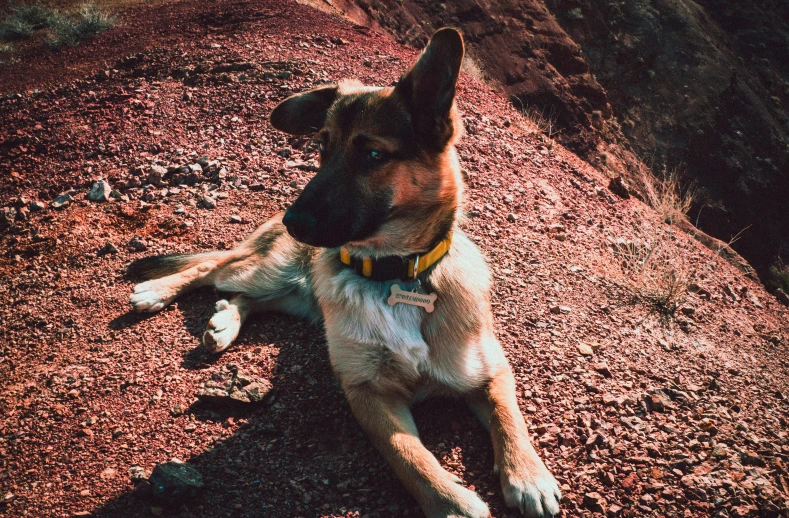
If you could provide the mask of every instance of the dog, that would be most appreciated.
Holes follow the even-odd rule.
[[[128,273],[152,280],[136,285],[129,301],[138,312],[156,312],[187,291],[206,285],[235,295],[218,303],[202,339],[207,350],[217,353],[229,348],[250,314],[274,309],[324,324],[331,366],[361,427],[429,517],[489,517],[488,505],[443,468],[421,442],[409,407],[430,395],[461,396],[491,435],[494,449],[494,470],[499,474],[505,502],[529,517],[557,516],[561,497],[557,483],[535,451],[516,399],[514,376],[494,332],[490,298],[490,272],[480,251],[457,225],[464,188],[454,144],[463,129],[454,101],[465,46],[460,32],[447,27],[436,32],[415,63],[393,87],[369,87],[347,79],[288,97],[269,116],[273,127],[291,135],[314,135],[320,152],[320,169],[285,213],[273,217],[233,250],[186,255],[153,256],[133,262]]]

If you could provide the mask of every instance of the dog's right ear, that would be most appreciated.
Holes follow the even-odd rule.
[[[338,88],[336,84],[329,84],[291,96],[275,107],[270,116],[270,121],[273,127],[281,131],[295,135],[303,135],[313,133],[319,130],[324,124],[328,110],[337,98]]]

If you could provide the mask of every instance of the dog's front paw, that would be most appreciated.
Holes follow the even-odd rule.
[[[130,302],[136,312],[156,312],[162,309],[166,306],[174,299],[174,295],[171,291],[156,281],[147,281],[136,285],[133,292],[130,296]]]
[[[460,480],[453,476],[453,480],[458,484],[453,490],[451,498],[444,500],[433,509],[426,512],[426,515],[431,518],[490,518],[490,512],[488,507],[479,497],[476,493],[460,485]]]
[[[241,326],[241,317],[237,307],[224,300],[219,300],[216,305],[216,312],[211,319],[203,336],[203,343],[207,350],[213,353],[218,353],[227,349],[237,337]]]
[[[501,480],[504,498],[506,503],[509,507],[518,508],[525,517],[532,518],[545,518],[557,516],[559,512],[559,503],[561,499],[561,493],[556,481],[538,458],[539,465],[535,469],[507,470],[501,470]]]

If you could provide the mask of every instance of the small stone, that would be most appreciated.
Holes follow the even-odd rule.
[[[150,184],[158,187],[163,185],[163,180],[167,173],[167,168],[157,165],[152,165],[149,170],[147,181]]]
[[[278,155],[284,158],[288,158],[290,157],[292,153],[292,149],[288,147],[280,149],[277,153]]]
[[[711,453],[712,457],[719,459],[723,459],[729,457],[730,453],[728,447],[725,443],[718,443],[713,449]]]
[[[34,201],[30,203],[30,210],[33,212],[37,212],[45,209],[46,205],[43,203],[39,201]]]
[[[593,365],[593,370],[601,374],[607,378],[611,378],[612,374],[608,367],[606,362],[600,362]]]
[[[239,216],[237,215],[232,215],[230,218],[230,222],[238,224],[243,223],[243,219]]]
[[[682,313],[688,316],[694,315],[696,311],[695,307],[689,306],[684,306],[680,309]]]
[[[88,194],[88,200],[95,202],[105,202],[109,200],[109,196],[112,189],[109,184],[104,180],[99,180],[93,184],[92,188]]]
[[[594,352],[594,351],[590,345],[583,343],[581,343],[577,345],[577,346],[579,353],[584,356],[593,356]]]
[[[107,242],[96,254],[100,257],[109,254],[114,254],[118,252],[118,250],[116,246],[111,242]]]
[[[518,216],[517,215],[513,213],[509,213],[507,217],[507,220],[512,223],[514,223],[518,220]]]
[[[80,437],[91,437],[93,436],[93,432],[91,429],[87,428],[82,428],[77,432],[77,436]]]
[[[606,501],[599,493],[595,492],[585,493],[582,506],[594,512],[605,513],[605,509]]]
[[[208,209],[212,209],[216,208],[216,200],[212,197],[208,195],[203,195],[200,199],[200,203],[202,207]]]
[[[734,290],[730,285],[726,285],[725,287],[724,285],[724,292],[736,302],[738,302],[741,300]]]
[[[51,202],[51,206],[55,209],[61,209],[67,207],[74,199],[68,194],[64,194],[57,197]]]
[[[657,391],[652,394],[648,396],[647,400],[652,410],[659,412],[664,412],[666,408],[671,406],[670,399],[666,394],[661,391]]]
[[[748,466],[767,467],[764,459],[753,453],[746,451],[740,452],[740,460],[744,466]]]
[[[129,248],[135,251],[144,251],[148,249],[148,244],[145,240],[138,236],[134,236],[128,243]]]
[[[624,180],[622,176],[618,176],[610,180],[608,188],[611,192],[616,195],[624,199],[629,199],[631,195],[629,186],[627,184]]]
[[[171,502],[177,502],[187,498],[194,498],[204,486],[203,480],[201,474],[193,467],[174,458],[172,461],[157,465],[154,469],[149,479],[151,486],[152,494],[156,497],[164,501]]]

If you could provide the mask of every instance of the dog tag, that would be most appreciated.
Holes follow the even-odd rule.
[[[434,303],[437,298],[437,293],[427,294],[421,293],[414,291],[403,290],[397,283],[391,284],[391,294],[387,301],[390,306],[393,306],[398,303],[401,303],[423,307],[428,313],[434,312]]]

